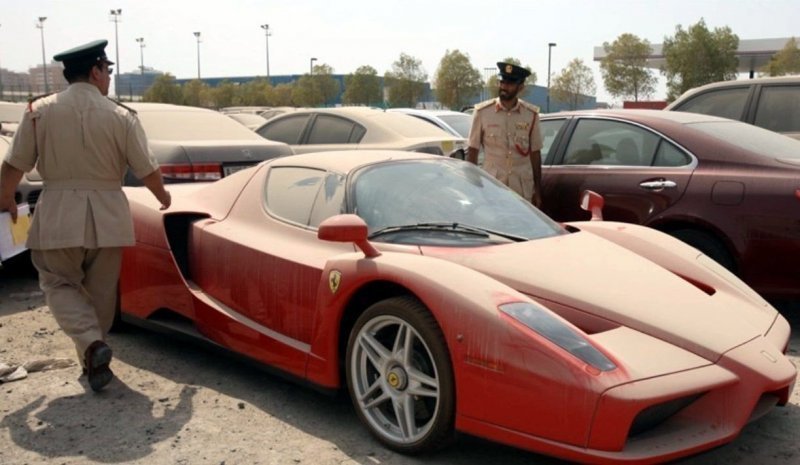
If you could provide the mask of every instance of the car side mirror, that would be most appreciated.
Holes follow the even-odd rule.
[[[320,224],[317,235],[319,239],[334,242],[353,242],[364,253],[367,258],[373,258],[381,255],[368,240],[368,227],[364,220],[358,216],[353,214],[344,214],[331,217],[325,220]]]
[[[592,213],[591,221],[603,221],[602,211],[604,204],[604,199],[602,195],[590,190],[585,190],[581,197],[581,208]]]

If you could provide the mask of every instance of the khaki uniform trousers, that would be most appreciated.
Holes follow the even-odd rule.
[[[61,328],[72,340],[75,346],[81,366],[85,364],[84,357],[85,351],[92,342],[99,340],[104,341],[114,319],[117,303],[117,289],[123,248],[119,247],[88,249],[80,247],[31,251],[32,262],[39,272],[39,282],[49,308]]]

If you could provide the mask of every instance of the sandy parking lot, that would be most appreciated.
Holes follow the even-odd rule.
[[[431,456],[412,458],[392,453],[373,440],[359,423],[346,397],[331,398],[272,376],[234,359],[185,342],[139,330],[114,334],[111,342],[116,358],[112,366],[118,377],[102,394],[94,395],[78,379],[78,366],[31,373],[27,378],[0,385],[0,464],[106,464],[123,463],[146,464],[464,464],[554,464],[563,462],[469,437],[461,437],[453,447]],[[33,360],[74,358],[74,351],[49,314],[33,274],[26,266],[0,269],[0,363],[19,364]],[[679,462],[685,464],[739,464],[794,465],[800,462],[800,393],[796,390],[788,407],[774,410],[761,420],[748,426],[739,438],[727,446]],[[800,302],[781,305],[795,329],[789,354],[796,365],[800,363]]]

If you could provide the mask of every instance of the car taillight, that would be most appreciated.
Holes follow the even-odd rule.
[[[180,181],[184,182],[195,181],[213,181],[221,179],[222,175],[222,171],[221,164],[217,163],[207,163],[203,164],[165,164],[160,166],[164,179],[168,181]]]
[[[800,188],[799,188],[795,190],[795,195],[798,200],[800,200]]]

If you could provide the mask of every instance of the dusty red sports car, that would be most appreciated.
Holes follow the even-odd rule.
[[[649,110],[610,110],[606,111],[583,111],[544,115],[541,123],[545,141],[543,179],[544,212],[557,221],[576,221],[589,218],[578,206],[579,195],[587,188],[605,196],[604,217],[608,220],[641,224],[663,231],[699,249],[731,270],[762,295],[777,298],[800,298],[800,142],[742,122],[698,114]]]
[[[459,431],[575,461],[652,463],[692,454],[733,440],[747,422],[788,401],[797,371],[785,356],[790,330],[787,320],[735,276],[694,249],[663,233],[636,225],[598,221],[557,224],[470,163],[419,153],[355,151],[294,156],[271,160],[211,184],[172,185],[173,206],[164,212],[142,188],[128,188],[138,245],[125,251],[120,287],[122,320],[174,330],[234,351],[326,391],[347,388],[365,428],[389,448],[408,454],[440,448]]]

